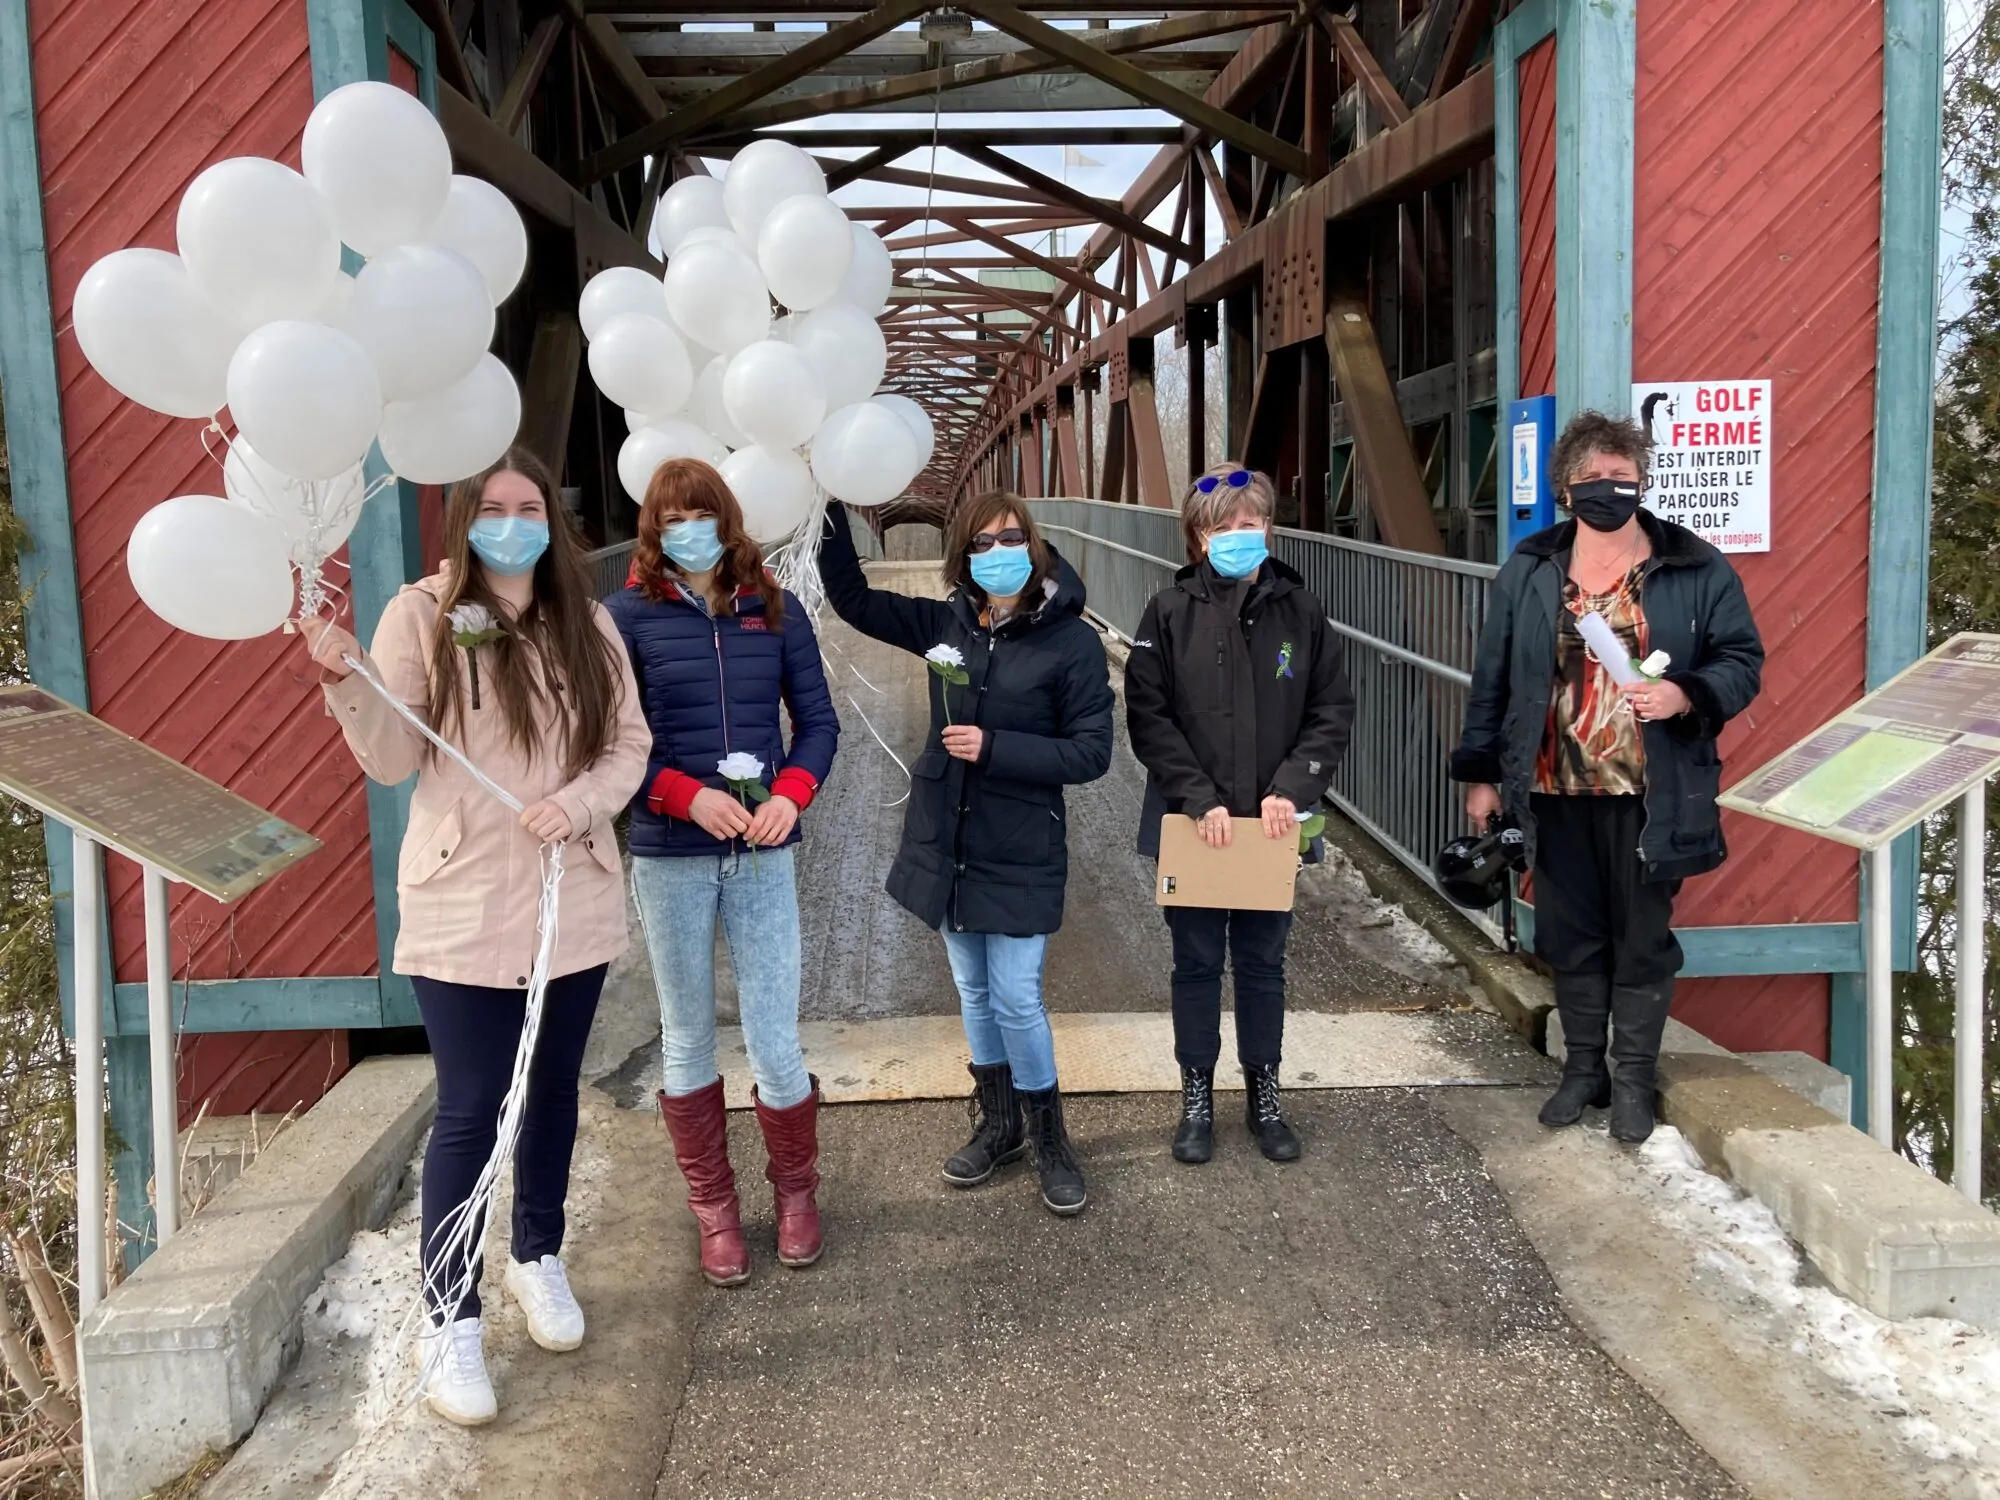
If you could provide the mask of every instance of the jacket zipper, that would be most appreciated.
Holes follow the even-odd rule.
[[[719,622],[711,615],[711,627],[718,672],[719,704],[725,759],[732,753],[728,725],[728,705],[726,672],[720,636]],[[732,837],[730,843],[733,851],[740,840]]]

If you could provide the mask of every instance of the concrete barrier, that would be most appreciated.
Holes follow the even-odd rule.
[[[435,1076],[428,1056],[364,1062],[265,1150],[221,1195],[103,1302],[80,1328],[86,1467],[97,1500],[129,1500],[183,1473],[209,1449],[224,1450],[246,1435],[299,1347],[303,1303],[357,1231],[382,1224],[398,1198],[407,1164],[435,1111]]]

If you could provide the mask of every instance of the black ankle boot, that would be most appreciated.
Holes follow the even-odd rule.
[[[1178,1161],[1191,1164],[1207,1163],[1211,1158],[1213,1147],[1213,1068],[1183,1068],[1181,1072],[1182,1092],[1182,1113],[1172,1146],[1173,1157]]]
[[[1026,1111],[1028,1139],[1034,1148],[1045,1206],[1057,1216],[1070,1216],[1081,1212],[1087,1201],[1084,1179],[1066,1131],[1059,1089],[1053,1087],[1044,1091],[1017,1091]]]
[[[1609,1129],[1614,1138],[1632,1145],[1647,1140],[1656,1126],[1657,1062],[1674,989],[1672,977],[1650,985],[1614,985],[1611,996],[1612,1036],[1609,1052],[1615,1068],[1612,1081]]]
[[[1554,985],[1556,1004],[1562,1025],[1565,1059],[1560,1085],[1539,1110],[1540,1123],[1549,1127],[1566,1127],[1578,1123],[1585,1107],[1606,1108],[1611,1102],[1610,1078],[1605,1063],[1606,1034],[1611,1002],[1611,983],[1605,974],[1557,974]]]
[[[1301,1141],[1282,1115],[1277,1064],[1253,1067],[1245,1065],[1246,1095],[1246,1124],[1264,1156],[1274,1162],[1296,1161],[1302,1153]]]
[[[971,1140],[946,1162],[942,1175],[947,1182],[962,1189],[977,1186],[989,1180],[998,1166],[1018,1160],[1028,1151],[1020,1100],[1014,1088],[1010,1065],[1002,1064],[969,1066],[975,1085],[966,1110],[975,1127]]]

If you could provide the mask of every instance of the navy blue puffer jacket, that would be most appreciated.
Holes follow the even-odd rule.
[[[798,601],[787,592],[780,627],[769,629],[761,596],[753,589],[740,592],[732,615],[714,617],[699,596],[678,585],[665,601],[652,601],[632,585],[605,602],[628,651],[653,739],[647,779],[632,805],[629,847],[638,858],[723,853],[737,841],[720,841],[688,818],[693,796],[704,787],[727,790],[717,764],[730,753],[747,752],[764,763],[764,784],[805,809],[831,769],[840,730],[812,625]],[[786,842],[797,842],[803,820]],[[784,730],[788,710],[790,745]]]

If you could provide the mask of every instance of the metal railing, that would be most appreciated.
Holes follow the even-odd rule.
[[[1436,850],[1464,829],[1462,790],[1449,780],[1446,762],[1462,731],[1473,660],[1495,567],[1280,527],[1273,552],[1300,573],[1328,611],[1329,624],[1348,641],[1348,668],[1358,706],[1353,738],[1328,799],[1427,882]],[[1178,512],[1081,499],[1049,499],[1030,502],[1037,521],[1082,577],[1089,593],[1089,612],[1129,641],[1148,600],[1170,582],[1186,558]]]
[[[625,587],[637,541],[627,541],[587,553],[586,561],[592,571],[596,598],[607,599]]]

